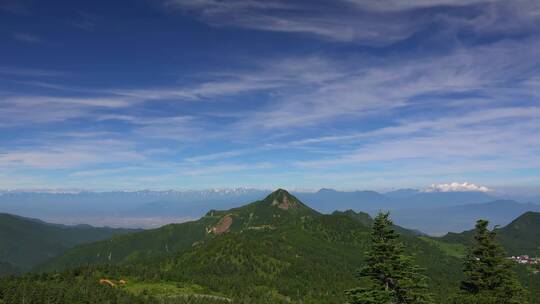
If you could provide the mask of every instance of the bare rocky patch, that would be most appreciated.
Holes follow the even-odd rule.
[[[222,217],[216,225],[217,226],[212,227],[210,231],[210,233],[218,234],[218,235],[223,233],[228,232],[233,222],[233,218],[229,215],[225,215],[227,216]]]
[[[280,203],[278,200],[274,200],[272,204],[273,206],[277,206],[279,208],[283,210],[287,210],[293,208],[298,208],[298,206],[296,202],[293,202],[289,200],[287,196],[283,196],[282,200]]]

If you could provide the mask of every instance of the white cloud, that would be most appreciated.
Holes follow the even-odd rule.
[[[3,102],[8,105],[26,107],[31,107],[53,105],[78,106],[113,108],[125,107],[131,104],[130,103],[129,99],[107,96],[109,97],[66,97],[44,96],[14,96],[12,97],[4,97]]]
[[[0,74],[3,74],[16,76],[39,77],[57,77],[69,75],[67,73],[59,71],[45,70],[36,69],[20,68],[1,66],[0,69]]]
[[[186,158],[185,161],[193,163],[198,163],[202,162],[218,160],[223,159],[230,158],[246,154],[255,152],[255,149],[243,149],[238,150],[235,150],[216,153],[214,153],[203,155],[199,155],[191,157]]]
[[[272,155],[271,162],[292,164],[291,182],[304,178],[298,171],[323,172],[310,180],[320,182],[322,176],[347,177],[346,172],[355,171],[351,176],[390,177],[397,176],[406,181],[405,175],[459,174],[465,172],[538,168],[540,110],[537,106],[540,83],[536,67],[540,64],[540,41],[534,37],[470,47],[464,45],[440,55],[428,54],[385,55],[384,60],[364,54],[330,58],[322,55],[251,61],[247,68],[233,71],[208,71],[180,85],[139,88],[115,88],[105,91],[78,89],[35,82],[41,88],[62,90],[62,96],[33,96],[11,94],[0,96],[0,127],[30,128],[33,133],[20,139],[22,148],[8,145],[0,151],[0,168],[79,169],[71,176],[82,179],[103,176],[129,175],[135,171],[143,175],[157,167],[149,163],[152,157],[162,157],[138,152],[137,145],[169,145],[174,152],[167,155],[171,168],[183,170],[164,177],[160,182],[171,182],[181,176],[203,180],[207,177],[269,169],[275,166],[266,162],[269,153],[253,153],[266,149],[300,149]],[[418,28],[416,23],[359,18],[354,11],[340,19],[331,13],[319,15],[317,6],[301,17],[296,13],[305,9],[287,2],[273,1],[170,1],[193,10],[203,10],[202,18],[217,26],[226,25],[221,18],[233,14],[229,25],[283,31],[313,33],[333,40],[348,41],[359,39],[374,44],[382,44],[404,39]],[[498,23],[501,17],[498,5],[492,14],[473,19],[436,15],[446,22],[480,31]],[[394,8],[380,6],[380,2],[366,1],[355,5],[386,14],[431,7],[434,3],[428,1],[394,2]],[[23,69],[0,68],[0,74],[21,77],[52,77],[67,75],[60,72]],[[41,124],[63,123],[66,131],[53,136],[58,142],[43,141]],[[460,6],[478,2],[436,0],[436,5]],[[103,169],[97,164],[128,163],[126,169]],[[251,153],[258,163],[237,163],[238,156]],[[126,140],[122,146],[106,140],[120,135]],[[215,148],[226,142],[231,151],[212,153]],[[185,151],[205,151],[209,153],[185,158]],[[287,14],[267,15],[266,10],[287,10]],[[380,167],[388,163],[390,167],[397,163],[407,171]],[[536,17],[538,10],[531,9],[529,19]],[[224,161],[210,166],[200,165],[218,160]],[[135,162],[144,162],[143,166],[132,169]],[[268,175],[277,178],[288,176],[285,169],[283,175]],[[434,179],[430,176],[421,181],[427,184]],[[158,182],[149,174],[146,182]],[[80,121],[86,130],[78,131]],[[506,24],[500,30],[512,30]],[[372,121],[380,118],[382,126]],[[209,145],[199,150],[197,144]]]
[[[389,167],[393,170],[406,172],[417,176],[429,172],[443,175],[470,172],[494,172],[504,170],[527,169],[540,168],[540,163],[537,156],[540,151],[540,138],[536,135],[540,130],[538,122],[540,115],[540,107],[512,107],[472,111],[466,114],[450,115],[437,119],[404,121],[399,125],[359,133],[307,139],[288,143],[292,146],[320,147],[332,151],[334,155],[307,160],[301,160],[294,163],[298,167],[306,169],[317,170],[324,168],[328,170],[354,168],[368,172],[374,165],[382,175],[381,167]]]
[[[348,66],[339,61],[333,64],[331,60],[313,70],[305,69],[304,73],[335,75],[315,84],[301,86],[282,97],[278,96],[269,108],[246,118],[238,125],[247,129],[287,129],[293,127],[307,127],[341,118],[356,118],[375,115],[417,104],[422,106],[441,107],[450,106],[454,103],[463,108],[475,108],[473,102],[481,102],[493,105],[506,104],[514,104],[523,100],[515,100],[515,93],[520,92],[522,98],[535,98],[535,91],[528,89],[532,82],[526,82],[536,74],[530,68],[540,63],[540,40],[533,39],[525,42],[505,42],[471,48],[462,48],[444,56],[421,57],[405,60],[401,58],[388,58],[386,63],[379,63],[375,58],[371,58],[375,63],[368,64],[364,58],[352,60]],[[451,98],[444,97],[451,94],[467,94],[481,97],[468,98],[465,104],[459,104]],[[458,102],[464,103],[463,99],[459,97]]]
[[[430,187],[423,189],[423,192],[488,192],[492,190],[486,187],[465,182],[464,183],[452,182],[453,183],[439,184],[432,184]]]
[[[118,163],[140,161],[144,160],[145,156],[138,152],[134,151],[134,146],[131,142],[109,139],[102,140],[81,140],[73,142],[51,142],[45,145],[30,148],[12,149],[5,152],[0,151],[0,168],[26,168],[49,169],[62,169],[82,167],[90,165],[112,163]]]
[[[233,163],[212,165],[208,166],[194,167],[187,167],[181,169],[181,174],[187,176],[213,175],[216,174],[225,174],[231,172],[247,171],[248,172],[255,170],[264,169],[269,169],[274,167],[274,165],[270,163],[265,162],[261,163],[246,164],[238,163]]]
[[[466,6],[474,4],[480,4],[488,2],[496,2],[499,0],[428,0],[412,0],[408,1],[392,0],[381,1],[373,0],[345,0],[363,9],[377,11],[399,11],[415,9],[422,8],[427,8],[441,6]]]
[[[195,12],[199,18],[214,26],[232,26],[269,31],[312,34],[330,40],[353,42],[372,45],[385,45],[405,39],[414,33],[432,25],[434,21],[447,24],[447,28],[453,31],[463,29],[484,32],[504,32],[520,30],[535,30],[538,26],[540,14],[540,3],[535,0],[516,0],[511,2],[504,0],[414,0],[409,1],[391,0],[387,1],[373,0],[343,0],[310,2],[306,3],[274,0],[226,1],[207,0],[203,1],[175,0],[164,1],[165,7],[184,11]],[[467,8],[467,14],[458,13],[454,10],[425,12],[428,10],[442,7]]]
[[[449,115],[439,119],[419,120],[402,120],[401,123],[395,126],[385,127],[370,131],[353,133],[341,135],[333,135],[309,138],[289,142],[287,145],[296,146],[312,145],[336,142],[355,142],[380,137],[413,135],[416,133],[429,131],[435,132],[454,130],[454,134],[462,128],[470,130],[472,126],[478,126],[484,124],[495,123],[499,121],[506,121],[514,119],[522,120],[522,122],[540,119],[540,107],[525,107],[507,107],[495,108],[484,110],[471,111],[466,114],[461,114],[458,116],[453,116]],[[536,132],[535,128],[531,128],[529,132]]]
[[[197,12],[200,18],[213,25],[219,26],[224,25],[271,31],[313,34],[330,40],[347,41],[358,39],[370,44],[385,44],[405,38],[414,32],[413,26],[402,22],[398,23],[387,22],[378,16],[371,16],[367,14],[359,15],[354,12],[354,6],[344,7],[345,2],[313,4],[308,6],[288,1],[262,1],[258,0],[248,1],[198,1],[173,0],[165,2],[166,7]],[[392,16],[396,19],[404,19],[400,16]],[[337,13],[335,7],[341,8]]]
[[[121,174],[125,174],[139,169],[141,168],[135,167],[120,167],[122,168],[102,169],[86,170],[74,172],[75,173],[70,174],[70,176],[75,177],[96,177],[114,175]]]
[[[125,98],[109,96],[107,97],[86,97],[82,96],[72,97],[40,96],[35,96],[15,95],[11,94],[6,96],[0,96],[0,127],[59,122],[71,119],[83,117],[93,117],[95,110],[110,109],[115,109],[127,107],[131,105],[131,101]]]

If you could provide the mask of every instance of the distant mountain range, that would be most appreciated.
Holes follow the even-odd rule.
[[[88,223],[96,225],[107,225],[113,227],[155,227],[172,222],[183,221],[201,216],[207,210],[213,208],[229,208],[233,205],[262,198],[271,191],[243,188],[233,189],[214,189],[199,191],[192,190],[184,191],[151,191],[147,190],[139,191],[123,191],[103,192],[81,191],[6,191],[0,192],[0,211],[30,217],[38,217],[47,221],[69,223]]]
[[[448,232],[458,232],[473,228],[474,224],[477,219],[484,219],[489,220],[492,226],[498,225],[503,226],[508,224],[514,219],[525,212],[532,211],[540,212],[540,205],[525,203],[520,203],[510,200],[496,200],[483,203],[469,204],[455,206],[422,208],[398,209],[393,211],[392,214],[397,223],[405,227],[413,227],[421,231],[434,235],[442,235]]]
[[[322,189],[314,193],[293,193],[303,200],[309,203],[316,209],[326,213],[334,210],[357,209],[370,212],[375,212],[381,210],[412,209],[453,206],[475,203],[481,203],[491,201],[497,198],[483,192],[423,192],[416,190],[409,189],[401,190],[385,193],[381,193],[373,191],[361,191],[345,192],[328,189]]]
[[[8,214],[0,214],[0,273],[8,274],[28,270],[37,265],[45,261],[62,253],[78,244],[92,242],[109,238],[114,235],[123,234],[138,231],[129,229],[97,228],[87,225],[69,226],[45,223],[39,220],[21,217]]]
[[[364,264],[364,254],[369,242],[369,236],[372,219],[368,214],[349,210],[323,214],[311,208],[296,197],[283,190],[277,190],[265,198],[243,206],[225,210],[210,210],[200,219],[180,224],[170,224],[160,228],[116,236],[106,240],[79,245],[35,268],[41,271],[61,270],[88,265],[102,265],[96,269],[120,276],[130,276],[130,284],[152,287],[157,284],[161,286],[174,282],[183,286],[187,282],[201,291],[251,303],[343,303],[343,290],[357,285],[353,273]],[[437,303],[446,303],[448,289],[455,288],[459,278],[463,258],[472,233],[450,234],[441,238],[428,237],[397,226],[407,250],[426,271],[431,280],[431,289],[435,294]],[[525,213],[510,225],[500,230],[501,240],[512,239],[512,244],[504,243],[509,251],[532,255],[540,244],[536,229],[540,223],[540,213]],[[529,287],[532,297],[540,296],[540,285],[534,282]],[[526,271],[520,274],[523,280],[529,280],[533,274]],[[529,248],[519,247],[527,243]]]
[[[50,262],[43,270],[51,267],[56,269],[94,263],[121,263],[147,259],[150,256],[164,256],[171,252],[179,252],[187,249],[209,237],[228,232],[239,232],[250,230],[272,231],[289,218],[315,217],[320,218],[349,218],[366,227],[371,225],[373,217],[363,212],[356,212],[351,209],[344,211],[336,211],[324,216],[284,190],[279,190],[268,195],[265,199],[239,207],[223,211],[210,210],[200,219],[180,224],[170,224],[157,229],[148,230],[115,237],[110,240],[78,246]],[[464,225],[473,226],[478,218],[496,218],[512,216],[511,223],[507,226],[498,230],[502,241],[513,254],[540,254],[540,213],[531,212],[527,209],[540,207],[532,204],[521,204],[513,201],[499,200],[493,202],[445,207],[441,207],[442,213],[437,213],[430,209],[421,214],[416,214],[415,217],[426,217],[425,221],[433,221],[433,225],[447,221],[446,218],[460,218]],[[432,238],[446,242],[467,245],[471,243],[473,230],[456,233],[449,233],[440,238]],[[397,231],[407,236],[423,236],[419,232],[396,226]],[[529,245],[516,248],[511,244],[525,244]],[[402,216],[411,214],[395,211]],[[507,213],[519,212],[515,217]]]
[[[62,191],[8,191],[0,192],[0,211],[31,217],[38,217],[48,221],[72,224],[79,223],[88,223],[99,226],[154,228],[172,222],[182,222],[198,218],[210,209],[225,209],[237,207],[244,203],[264,198],[271,191],[245,188],[217,189],[199,191],[126,191],[106,192]],[[450,231],[457,232],[472,228],[475,218],[485,218],[497,225],[506,225],[517,216],[527,211],[540,211],[540,202],[532,198],[517,200],[503,199],[488,192],[425,192],[413,189],[403,189],[385,193],[370,191],[338,191],[331,189],[322,189],[316,192],[293,192],[299,199],[306,202],[316,210],[323,213],[330,213],[336,210],[343,211],[347,210],[362,211],[373,215],[379,210],[390,210],[396,222],[402,226],[429,234],[440,235]]]

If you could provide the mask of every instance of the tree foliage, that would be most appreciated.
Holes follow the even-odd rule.
[[[371,236],[371,245],[366,255],[367,265],[358,273],[358,277],[364,284],[362,287],[346,291],[350,298],[350,303],[359,304],[406,304],[413,303],[417,304],[432,303],[431,296],[428,291],[426,283],[427,279],[421,272],[418,266],[414,265],[410,257],[404,255],[404,247],[394,229],[388,213],[379,213],[375,219],[373,224]]]
[[[482,220],[478,220],[476,225],[474,241],[464,262],[464,273],[465,277],[460,286],[460,293],[456,298],[455,303],[472,304],[527,304],[526,295],[513,270],[511,262],[505,258],[505,252],[496,240],[496,232],[488,229],[488,221]]]

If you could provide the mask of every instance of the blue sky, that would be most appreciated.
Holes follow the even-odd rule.
[[[531,189],[540,185],[540,4],[537,0],[488,1],[474,0],[385,0],[279,1],[275,0],[61,1],[8,1],[0,1],[0,188],[173,189],[224,187],[299,188],[386,189],[465,181],[494,188],[522,187]]]

